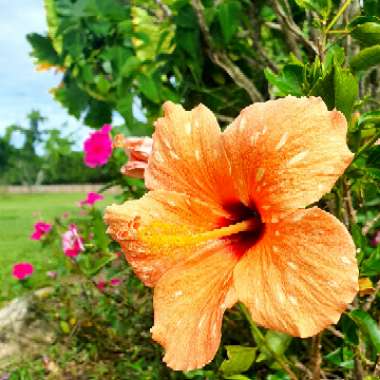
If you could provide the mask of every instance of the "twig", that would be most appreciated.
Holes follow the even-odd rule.
[[[292,35],[293,35],[302,42],[305,47],[313,54],[319,54],[318,48],[311,41],[306,38],[298,26],[294,21],[291,15],[291,13],[287,14],[277,0],[270,0],[278,17],[283,27],[283,29],[286,35],[287,41],[289,45],[292,49],[295,55],[299,58],[301,58],[301,56],[298,45],[294,40]],[[291,8],[287,6],[289,13]]]
[[[379,213],[372,219],[366,222],[362,229],[362,233],[363,235],[367,235],[368,233],[380,218],[380,213]]]
[[[376,142],[380,137],[380,131],[376,133],[375,133],[362,148],[359,149],[355,154],[355,159],[364,152]]]
[[[215,113],[215,115],[219,121],[227,123],[230,123],[235,119],[232,117],[220,114]]]
[[[325,30],[325,33],[327,33],[335,24],[339,19],[344,12],[350,4],[352,0],[346,0],[333,19],[328,25]]]
[[[357,380],[364,380],[365,375],[364,374],[363,366],[360,358],[360,354],[361,353],[357,352],[354,360],[354,379]],[[359,348],[356,350],[359,351]]]
[[[321,334],[318,334],[312,338],[311,354],[311,358],[310,363],[311,361],[312,380],[319,380],[321,377],[321,363],[322,361],[320,349],[321,347]]]
[[[249,14],[253,22],[248,24],[248,30],[255,45],[256,50],[262,63],[270,68],[274,72],[278,74],[279,70],[276,64],[274,64],[273,60],[269,58],[265,49],[261,42],[260,37],[260,21],[258,15],[258,7],[254,6],[250,2]]]
[[[218,51],[214,46],[205,18],[203,5],[200,0],[191,0],[192,6],[197,16],[200,28],[204,37],[207,47],[208,45],[207,52],[211,60],[217,65],[224,69],[236,84],[247,92],[253,102],[258,101],[262,101],[263,97],[254,84],[240,69],[239,67],[232,62],[225,52]]]
[[[377,294],[380,289],[380,279],[376,284],[373,292],[367,299],[365,305],[364,303],[363,309],[364,311],[368,311],[371,307],[376,298]]]
[[[168,6],[165,4],[160,0],[155,0],[156,4],[159,6],[163,13],[165,17],[169,17],[171,16],[171,12]]]
[[[344,339],[344,335],[339,331],[332,326],[330,326],[325,329],[327,330],[333,334],[335,336],[339,338]]]
[[[284,358],[280,355],[272,350],[270,346],[267,343],[262,333],[255,323],[252,319],[250,314],[246,307],[242,304],[239,304],[241,310],[248,321],[249,322],[253,338],[255,339],[256,343],[263,345],[268,352],[269,352],[282,368],[289,376],[291,380],[297,380],[298,378],[294,372],[291,369]]]

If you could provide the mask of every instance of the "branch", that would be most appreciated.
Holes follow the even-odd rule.
[[[264,47],[261,43],[259,29],[260,31],[260,21],[257,12],[257,7],[252,6],[251,2],[249,9],[249,15],[253,22],[248,24],[248,31],[252,39],[255,44],[256,50],[260,59],[262,63],[270,68],[274,72],[278,74],[279,70],[276,64],[274,64],[272,60],[268,55]]]
[[[312,338],[311,354],[311,358],[310,363],[311,361],[312,380],[320,380],[321,376],[321,363],[322,361],[320,349],[321,347],[321,334],[318,334]]]
[[[163,13],[165,17],[170,17],[171,15],[171,11],[167,5],[165,4],[160,0],[155,0],[155,3],[159,6]]]
[[[204,8],[200,0],[191,0],[192,6],[197,16],[199,25],[205,40],[207,47],[207,52],[212,62],[224,69],[236,84],[247,92],[253,102],[258,101],[262,101],[263,97],[256,87],[253,82],[248,79],[246,75],[242,72],[238,66],[234,64],[224,52],[217,51],[214,46],[205,18],[204,12]]]
[[[367,235],[368,233],[380,218],[380,213],[379,213],[372,219],[366,222],[362,229],[362,233],[363,235]]]
[[[380,279],[376,284],[373,292],[368,298],[366,302],[363,307],[364,312],[365,311],[368,311],[371,307],[376,298],[377,294],[380,289]]]
[[[305,47],[313,54],[320,54],[317,46],[306,38],[298,26],[294,21],[290,12],[291,12],[289,5],[286,2],[288,13],[290,14],[286,14],[286,13],[280,4],[278,0],[270,0],[271,3],[278,18],[282,25],[282,28],[285,34],[288,43],[295,55],[299,58],[301,58],[299,47],[294,39],[294,37],[302,42]]]

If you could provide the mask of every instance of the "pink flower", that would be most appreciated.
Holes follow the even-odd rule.
[[[97,287],[99,291],[103,292],[104,291],[107,284],[106,281],[102,280],[100,280],[96,283],[96,287]]]
[[[80,201],[80,206],[86,205],[86,204],[91,206],[93,205],[98,201],[100,201],[104,199],[103,195],[99,194],[95,192],[90,192],[87,194],[87,198],[84,200]]]
[[[81,238],[78,233],[77,227],[73,224],[69,225],[69,230],[65,232],[62,236],[62,244],[63,250],[66,256],[74,258],[77,257],[80,252],[85,250],[84,249],[83,242]]]
[[[139,178],[144,178],[144,173],[147,166],[149,157],[152,151],[152,144],[153,140],[148,137],[131,137],[125,138],[121,135],[117,135],[114,140],[114,147],[123,147],[127,155],[129,160],[121,169],[121,173],[130,177]]]
[[[380,230],[376,232],[371,241],[372,246],[376,247],[377,246],[380,244]]]
[[[84,145],[84,161],[87,166],[93,168],[98,166],[102,166],[106,164],[112,154],[112,140],[110,135],[111,125],[105,124],[101,129],[90,134],[90,136],[85,140]]]
[[[50,278],[55,279],[57,276],[57,272],[53,271],[50,271],[46,272],[46,275]]]
[[[34,231],[31,235],[30,238],[33,240],[39,240],[51,230],[52,226],[52,225],[43,221],[39,221],[34,224]]]
[[[23,262],[25,263],[18,263],[13,266],[12,273],[13,277],[19,280],[24,280],[33,274],[34,270],[34,269],[33,265],[27,262]]]
[[[122,282],[122,280],[118,278],[112,278],[110,281],[110,285],[113,286],[120,286]]]

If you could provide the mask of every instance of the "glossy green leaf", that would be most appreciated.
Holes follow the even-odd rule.
[[[36,59],[38,64],[48,63],[46,64],[56,65],[60,64],[60,59],[52,44],[52,40],[49,37],[41,36],[35,33],[31,33],[26,36],[27,40],[32,46],[32,50],[31,55]]]
[[[366,312],[362,310],[359,309],[352,311],[349,315],[355,322],[363,333],[367,336],[378,353],[380,352],[380,330],[378,326],[376,321]]]
[[[366,22],[358,25],[353,29],[351,33],[352,37],[359,41],[361,45],[366,46],[370,46],[375,45],[380,43],[380,23],[374,22]]]
[[[230,0],[225,0],[218,5],[217,10],[217,17],[221,28],[225,43],[229,43],[232,38],[236,32],[241,21],[241,6],[238,1]]]
[[[138,79],[139,89],[141,92],[143,94],[150,100],[155,103],[159,103],[161,99],[160,100],[160,96],[157,85],[155,81],[152,76],[148,76],[143,74],[139,74],[137,78]]]
[[[238,346],[231,345],[225,346],[227,353],[228,359],[224,360],[219,369],[227,376],[239,374],[248,370],[255,360],[257,348]]]
[[[360,266],[360,272],[361,276],[372,276],[379,275],[380,273],[380,247],[378,247],[367,257],[363,260]]]
[[[348,69],[342,68],[339,64],[335,63],[331,70],[320,77],[310,92],[310,95],[321,96],[330,110],[335,108],[344,113],[347,119],[350,120],[354,103],[358,96],[358,81]]]
[[[261,362],[272,358],[271,351],[280,356],[284,354],[290,343],[292,339],[292,337],[286,334],[272,330],[268,330],[265,335],[265,345],[263,344],[260,345],[260,353],[256,361]],[[270,347],[271,353],[267,348],[265,347]]]
[[[359,126],[361,126],[368,123],[369,124],[371,123],[376,124],[380,124],[380,111],[374,111],[370,112],[367,112],[361,115],[360,116],[357,123],[358,123]]]
[[[358,96],[359,92],[359,87],[357,79],[354,76],[348,69],[341,68],[339,65],[335,65],[334,74],[334,81],[335,103],[335,107],[342,112],[346,116],[347,120],[350,120],[353,107],[354,103]]]
[[[350,64],[353,70],[358,71],[362,71],[367,70],[379,64],[380,64],[380,45],[374,45],[374,46],[366,48],[362,50],[356,55],[352,58]]]
[[[288,95],[301,96],[303,95],[302,85],[303,83],[303,74],[304,70],[303,66],[294,64],[289,64],[284,67],[281,74],[277,75],[273,73],[270,69],[266,68],[264,71],[265,76],[269,83],[276,87],[279,91],[282,96]]]

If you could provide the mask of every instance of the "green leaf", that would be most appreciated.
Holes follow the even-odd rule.
[[[62,320],[61,320],[59,324],[60,324],[61,331],[65,334],[69,334],[70,332],[70,327],[68,323],[66,321]]]
[[[141,92],[143,94],[150,100],[155,103],[160,103],[161,98],[158,89],[158,87],[155,81],[152,76],[148,76],[143,74],[141,74],[137,77],[138,81],[139,89]]]
[[[380,330],[378,326],[376,321],[366,312],[362,310],[358,309],[348,314],[353,319],[360,329],[369,339],[378,353],[380,352]]]
[[[276,87],[280,92],[281,96],[289,95],[300,96],[304,95],[302,90],[303,78],[303,74],[304,70],[303,66],[295,64],[290,64],[284,66],[283,70],[280,75],[275,75],[269,68],[265,68],[264,71],[265,76],[269,83]]]
[[[335,105],[335,107],[339,110],[346,116],[347,120],[350,120],[353,107],[354,103],[358,96],[359,92],[359,87],[357,79],[353,75],[348,69],[341,68],[339,65],[335,65],[334,78]]]
[[[370,112],[367,112],[361,115],[360,116],[358,120],[358,126],[362,126],[364,124],[371,123],[376,124],[380,124],[380,111],[374,111]]]
[[[251,380],[250,378],[244,375],[238,374],[236,375],[234,375],[225,377],[225,379],[230,380]]]
[[[375,276],[379,274],[380,274],[380,246],[379,246],[370,254],[371,255],[361,262],[360,271],[361,276]]]
[[[328,109],[333,109],[334,107],[343,112],[347,119],[350,120],[354,103],[357,98],[359,89],[357,80],[349,70],[341,67],[339,64],[335,63],[331,71],[327,73],[319,79],[311,90],[309,95],[321,96],[327,105]]]
[[[362,50],[352,58],[350,64],[351,68],[355,71],[362,71],[367,70],[380,63],[380,45],[376,45]]]
[[[126,77],[128,77],[134,73],[139,67],[141,64],[140,60],[135,56],[132,56],[128,57],[123,65],[121,70],[121,74]]]
[[[58,26],[60,21],[57,12],[56,5],[56,1],[52,0],[44,0],[44,4],[46,13],[46,17],[48,29],[48,34],[51,40],[55,50],[61,55],[62,49],[62,37],[57,35]]]
[[[226,0],[219,4],[217,8],[217,15],[219,23],[220,24],[223,36],[226,43],[230,43],[229,42],[236,32],[241,21],[241,6],[238,1],[230,0]]]
[[[265,344],[260,345],[260,353],[256,361],[261,362],[272,358],[272,353],[265,347],[268,346],[271,350],[271,351],[280,356],[284,354],[290,343],[292,338],[288,335],[283,333],[271,330],[268,330],[265,335]]]
[[[42,36],[35,33],[30,33],[32,34],[27,34],[26,38],[31,45],[32,49],[31,55],[37,59],[37,63],[47,63],[52,65],[56,65],[60,64],[60,60],[53,46],[52,41],[49,37]]]
[[[227,376],[239,374],[248,370],[255,360],[257,348],[230,345],[225,347],[227,352],[228,359],[224,360],[219,369]]]
[[[302,8],[314,11],[321,15],[326,20],[328,16],[331,11],[332,5],[332,4],[331,0],[295,0],[298,6]]]
[[[353,29],[351,33],[352,37],[359,41],[363,46],[370,46],[375,45],[380,43],[380,23],[374,22],[366,22],[358,25]]]

